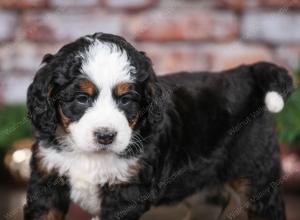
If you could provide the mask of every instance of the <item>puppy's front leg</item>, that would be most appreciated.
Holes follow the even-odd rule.
[[[126,186],[118,187],[114,189],[105,189],[103,193],[103,199],[101,209],[101,215],[100,220],[138,220],[145,212],[149,210],[150,206],[149,200],[151,199],[151,195],[145,189],[140,187],[137,185]]]
[[[32,172],[31,177],[27,194],[27,203],[24,208],[24,220],[63,220],[68,209],[70,201],[69,196],[69,187],[64,178],[52,174],[51,176],[42,176],[37,172]]]

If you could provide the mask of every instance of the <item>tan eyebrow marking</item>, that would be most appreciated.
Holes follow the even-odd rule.
[[[129,84],[130,83],[126,83],[122,82],[124,83],[120,83],[116,86],[115,91],[116,96],[121,96],[129,91],[133,89],[133,85]]]
[[[80,82],[79,87],[80,85],[80,90],[86,93],[91,96],[95,94],[96,90],[95,86],[91,81],[87,80],[84,80]]]

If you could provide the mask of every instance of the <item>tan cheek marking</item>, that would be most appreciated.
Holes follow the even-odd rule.
[[[68,132],[68,128],[67,130],[69,123],[70,125],[70,119],[67,117],[65,115],[62,110],[60,106],[59,107],[59,112],[61,120],[61,122],[65,131]]]
[[[116,88],[115,92],[117,96],[121,96],[131,90],[132,90],[132,85],[131,85],[127,83],[121,83],[117,85]]]
[[[46,214],[44,215],[39,219],[44,220],[63,220],[64,218],[64,214],[60,211],[56,209],[52,209]]]
[[[139,119],[139,115],[138,113],[134,119],[130,121],[129,125],[133,130],[135,128]]]
[[[91,96],[95,94],[96,90],[96,89],[93,83],[87,80],[83,80],[85,81],[80,82],[80,90],[87,94]]]

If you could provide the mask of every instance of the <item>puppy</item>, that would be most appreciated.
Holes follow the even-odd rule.
[[[195,193],[207,189],[229,187],[237,193],[250,218],[259,217],[270,220],[286,220],[284,205],[279,185],[281,169],[278,144],[270,112],[279,112],[293,89],[292,80],[285,69],[269,63],[259,63],[252,65],[246,65],[219,73],[190,73],[184,72],[158,77],[154,73],[150,59],[144,53],[137,50],[121,37],[109,34],[97,33],[81,38],[63,47],[54,55],[46,55],[41,66],[28,90],[28,112],[34,128],[36,143],[32,148],[31,175],[24,214],[25,220],[48,219],[63,219],[71,202],[75,202],[97,219],[106,220],[138,220],[152,205],[171,204],[178,202]]]

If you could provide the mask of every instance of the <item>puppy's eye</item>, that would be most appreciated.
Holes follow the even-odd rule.
[[[88,95],[80,94],[82,95],[78,95],[76,98],[76,101],[81,104],[85,104],[89,103],[90,97]]]
[[[124,96],[120,98],[120,103],[123,105],[128,105],[132,100],[132,98],[128,96]]]

